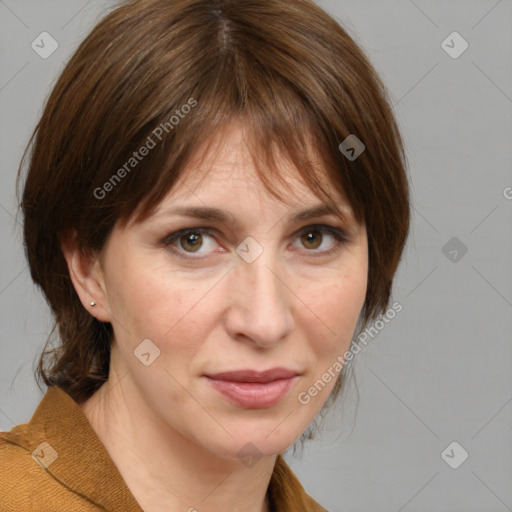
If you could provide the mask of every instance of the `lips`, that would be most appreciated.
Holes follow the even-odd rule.
[[[241,370],[205,375],[210,384],[233,404],[245,409],[260,409],[272,407],[280,402],[288,393],[293,385],[299,377],[299,373],[285,368],[274,368],[265,371],[247,370]]]
[[[209,374],[206,376],[219,381],[239,382],[256,383],[266,383],[281,379],[289,379],[299,374],[298,372],[284,368],[274,368],[263,371],[249,370],[238,370],[213,374]]]

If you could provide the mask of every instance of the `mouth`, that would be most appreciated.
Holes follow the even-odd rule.
[[[205,377],[215,389],[228,399],[232,403],[244,409],[262,409],[271,407],[277,404],[283,400],[300,376],[299,372],[283,368],[274,368],[266,371],[246,370],[240,370],[207,375]]]

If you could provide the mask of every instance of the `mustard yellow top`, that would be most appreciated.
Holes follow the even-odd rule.
[[[56,387],[49,387],[29,422],[13,427],[10,432],[0,432],[0,512],[90,512],[94,511],[129,512],[144,512],[130,491],[114,463],[79,406],[67,393]],[[280,454],[274,468],[269,485],[269,499],[272,512],[328,512],[309,496]]]

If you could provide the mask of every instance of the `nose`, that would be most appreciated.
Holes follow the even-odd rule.
[[[230,304],[226,319],[226,329],[233,339],[242,340],[262,348],[272,346],[284,339],[293,331],[294,323],[292,307],[293,303],[293,293],[285,283],[283,268],[275,264],[275,260],[269,251],[264,251],[254,262],[248,263],[240,258],[231,273],[228,285],[231,297]]]

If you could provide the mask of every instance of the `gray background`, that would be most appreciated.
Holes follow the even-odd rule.
[[[387,511],[503,512],[512,510],[512,212],[512,2],[508,0],[379,0],[351,1],[322,0],[317,2],[333,15],[362,46],[388,86],[407,147],[413,196],[414,216],[410,239],[395,283],[393,300],[401,303],[404,309],[354,358],[359,405],[356,409],[356,386],[352,385],[329,417],[322,438],[307,445],[301,460],[287,453],[286,458],[309,493],[332,512]],[[33,379],[33,367],[51,326],[49,310],[31,282],[22,251],[20,228],[15,221],[14,181],[21,154],[42,110],[43,102],[73,49],[114,3],[103,0],[0,0],[0,147],[1,169],[0,218],[1,240],[0,291],[1,346],[0,373],[0,431],[29,420],[42,395]],[[57,40],[60,47],[46,60],[32,51],[31,42],[45,30]],[[455,30],[470,44],[456,60],[446,53],[440,43]],[[466,461],[453,470],[440,455],[454,440],[470,454]],[[461,447],[454,449],[449,460],[460,460]],[[461,48],[460,42],[448,40],[453,52]],[[455,245],[442,249],[453,236]]]

